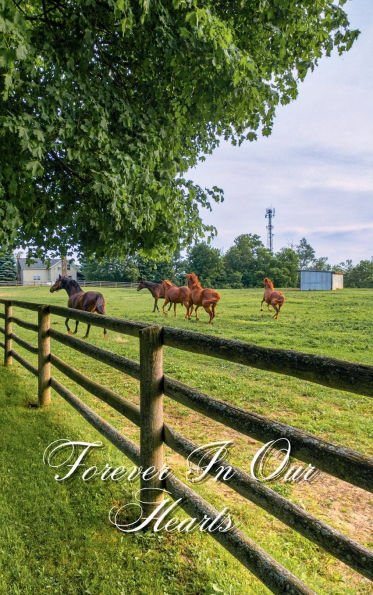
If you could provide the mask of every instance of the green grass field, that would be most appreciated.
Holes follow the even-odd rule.
[[[103,440],[105,448],[91,455],[92,464],[131,465],[126,459],[53,391],[51,407],[43,410],[29,408],[29,402],[36,402],[36,380],[15,361],[12,368],[0,367],[2,505],[0,509],[0,593],[137,594],[267,594],[268,590],[207,534],[122,534],[110,525],[107,512],[117,502],[124,504],[133,501],[137,483],[107,483],[97,480],[84,483],[78,475],[63,483],[54,482],[54,470],[42,464],[43,453],[48,444],[60,438],[89,441]],[[153,299],[147,291],[104,288],[108,315],[149,322],[164,323],[201,332],[248,341],[263,346],[287,348],[373,365],[373,290],[310,293],[285,290],[286,302],[277,322],[267,311],[259,312],[262,290],[221,290],[222,297],[213,326],[207,325],[207,314],[201,312],[199,322],[185,320],[180,305],[177,318],[152,313]],[[367,454],[373,454],[372,399],[331,389],[307,382],[165,347],[164,360],[165,373],[222,400],[311,432],[329,441],[340,443]],[[368,581],[274,518],[226,487],[210,480],[195,489],[219,510],[229,505],[233,520],[245,533],[316,592],[328,595],[370,593]],[[368,493],[323,474],[311,485],[275,483],[270,486],[337,529],[368,547],[373,545],[368,521],[373,502]],[[251,458],[262,444],[234,432],[166,398],[165,415],[167,423],[199,445],[216,440],[233,439],[230,462],[249,472]],[[94,379],[138,403],[139,389],[137,381],[52,341],[53,352]],[[128,437],[138,443],[139,431],[134,425],[55,370],[54,375],[76,394]],[[138,360],[138,340],[111,332],[105,342],[100,328],[91,328],[91,343]],[[0,296],[42,303],[67,304],[66,292],[50,294],[47,288],[22,288],[0,288]],[[167,449],[166,458],[179,477],[185,478],[186,465],[182,458]],[[14,315],[35,322],[37,313],[14,308]],[[35,344],[35,333],[15,327],[17,335]],[[52,327],[64,332],[64,319],[52,316]],[[15,349],[34,364],[35,357],[15,344]],[[78,338],[85,334],[85,325],[80,323]]]

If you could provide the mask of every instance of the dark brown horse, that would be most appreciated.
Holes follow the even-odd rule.
[[[50,289],[50,293],[64,289],[65,289],[69,296],[68,303],[68,307],[93,313],[95,312],[102,315],[105,315],[105,299],[101,293],[92,291],[84,292],[76,281],[60,275]],[[69,318],[66,318],[65,323],[68,333],[71,334],[76,334],[78,328],[79,322],[77,319],[74,333],[70,329],[68,324]],[[84,338],[88,338],[90,327],[89,323]],[[107,331],[104,327],[104,337],[107,338]]]
[[[170,302],[174,304],[174,316],[176,316],[176,305],[179,303],[183,303],[186,308],[186,313],[185,318],[189,319],[191,315],[193,308],[193,303],[191,297],[191,293],[188,287],[185,286],[179,287],[173,284],[168,280],[163,280],[162,283],[165,293],[165,301],[162,307],[163,313],[167,314],[164,309],[166,305]]]
[[[154,300],[154,305],[153,311],[154,313],[157,309],[159,312],[159,308],[157,304],[159,298],[165,298],[164,287],[160,284],[146,281],[142,279],[139,279],[139,284],[137,288],[137,292],[143,289],[143,288],[147,288],[153,296]],[[170,303],[169,310],[171,309],[173,303]]]
[[[217,303],[221,300],[221,295],[216,290],[209,288],[202,288],[202,287],[196,274],[192,273],[186,275],[188,286],[191,292],[192,301],[195,307],[196,320],[199,320],[197,310],[201,305],[209,315],[209,324],[211,324],[213,319],[215,316],[215,310]]]
[[[281,308],[285,300],[284,295],[280,292],[275,290],[272,281],[268,278],[264,278],[264,284],[265,288],[263,297],[261,303],[261,312],[263,309],[263,301],[267,302],[268,311],[271,305],[275,311],[273,318],[277,319]]]

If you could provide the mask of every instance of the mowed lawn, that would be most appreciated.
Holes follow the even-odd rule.
[[[52,390],[52,406],[44,410],[29,408],[30,402],[36,402],[36,380],[15,361],[11,370],[0,366],[1,444],[1,489],[4,503],[0,508],[0,593],[82,593],[117,595],[124,593],[189,594],[199,593],[264,594],[270,592],[207,534],[122,534],[110,525],[107,513],[115,503],[125,504],[133,501],[138,484],[124,481],[110,484],[97,479],[84,483],[79,474],[64,483],[54,481],[55,470],[43,465],[43,453],[48,444],[60,438],[89,441],[103,440],[104,448],[91,454],[90,461],[101,469],[107,463],[132,467],[131,463],[85,421]],[[127,319],[171,325],[271,347],[288,348],[373,365],[373,290],[345,290],[338,292],[304,292],[285,290],[286,302],[277,322],[266,310],[259,312],[262,290],[221,290],[222,297],[214,324],[209,326],[207,314],[200,310],[200,322],[184,320],[184,307],[178,306],[178,318],[152,313],[153,299],[147,290],[104,288],[108,315]],[[165,347],[164,354],[165,373],[227,402],[311,432],[328,441],[339,443],[366,454],[373,454],[372,399],[287,377]],[[210,480],[195,489],[220,511],[228,505],[235,524],[272,556],[319,594],[370,593],[369,582],[273,517],[220,484]],[[285,495],[309,512],[368,547],[373,545],[368,521],[372,511],[372,498],[368,493],[321,473],[315,483],[293,485],[277,482],[268,486]],[[218,440],[233,439],[229,461],[249,472],[251,459],[262,443],[241,435],[166,398],[165,415],[167,423],[199,445]],[[52,351],[92,378],[137,403],[139,399],[139,382],[52,340]],[[53,374],[102,416],[137,444],[140,432],[133,424],[55,370]],[[90,342],[133,359],[138,359],[138,339],[111,332],[104,342],[102,329],[91,327]],[[48,288],[22,288],[0,288],[0,296],[41,303],[68,304],[65,291],[50,294]],[[166,449],[167,463],[185,480],[185,460]],[[35,322],[37,313],[14,308],[14,316]],[[35,344],[36,334],[13,325],[18,335]],[[64,319],[52,316],[52,327],[65,332]],[[15,348],[32,363],[37,362],[34,356],[15,344]],[[85,325],[80,323],[78,338],[85,334]]]

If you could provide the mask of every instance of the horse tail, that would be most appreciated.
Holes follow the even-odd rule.
[[[219,301],[220,301],[221,297],[221,295],[215,290],[208,289],[202,291],[207,291],[211,292],[211,296],[207,297],[208,294],[202,296],[202,305],[208,304],[210,305],[214,304],[216,306]]]
[[[96,299],[96,311],[100,314],[104,315],[105,313],[105,309],[106,303],[105,305],[105,300],[102,294],[99,294],[97,298]]]
[[[285,296],[281,293],[279,293],[279,295],[276,301],[278,306],[280,310],[283,305],[285,300]]]

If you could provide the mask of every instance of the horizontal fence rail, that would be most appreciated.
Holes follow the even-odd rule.
[[[15,317],[10,317],[8,321],[12,322],[21,327],[31,331],[38,332],[38,326],[35,324],[27,322]]]
[[[344,480],[370,491],[373,489],[373,459],[340,445],[326,442],[311,434],[283,423],[274,421],[262,415],[250,413],[240,408],[235,407],[189,387],[180,382],[164,376],[164,391],[166,395],[194,410],[207,416],[239,432],[263,442],[280,438],[287,438],[291,443],[291,453],[297,458],[305,462],[310,463],[322,470]]]
[[[136,445],[125,437],[115,428],[98,415],[89,407],[85,404],[69,390],[53,377],[51,379],[51,385],[56,391],[61,396],[79,412],[88,422],[137,465],[141,465],[140,456],[140,451]]]
[[[296,377],[329,387],[373,397],[373,367],[287,350],[261,347],[240,341],[225,339],[169,327],[155,327],[151,324],[97,315],[52,305],[47,306],[23,301],[0,299],[5,306],[5,313],[0,315],[6,325],[0,329],[6,340],[0,344],[4,351],[4,364],[11,365],[13,358],[39,379],[39,405],[48,405],[50,386],[81,414],[85,419],[137,465],[146,468],[152,464],[160,470],[163,460],[163,444],[197,464],[199,457],[194,452],[199,447],[163,422],[162,394],[234,430],[263,442],[287,437],[291,443],[292,456],[334,476],[372,492],[373,460],[341,445],[326,442],[313,435],[288,425],[225,403],[164,375],[162,369],[162,345],[225,360],[242,365]],[[235,474],[226,481],[220,472],[218,480],[262,508],[366,577],[373,579],[373,553],[306,512],[244,472],[220,460],[209,471],[214,476],[219,469],[232,469]],[[241,532],[234,528],[225,533],[217,531],[210,534],[218,541],[275,593],[314,593],[310,589],[269,556]],[[140,381],[140,408],[109,388],[95,382],[51,352],[50,339],[84,354]],[[140,338],[140,363],[50,328],[50,314],[65,317]],[[115,428],[98,415],[51,374],[51,365],[74,382],[119,412],[139,427],[141,432],[140,449]],[[215,517],[219,514],[202,498],[172,474],[161,485],[191,515],[202,520],[204,515]],[[13,316],[12,306],[38,312],[38,324],[33,324]],[[32,345],[13,332],[13,324],[38,333],[38,347]],[[38,368],[34,366],[13,349],[13,341],[31,353],[38,355]],[[156,488],[156,482],[145,484],[142,479],[141,487]],[[154,500],[150,500],[147,510],[154,509]]]
[[[330,526],[309,514],[277,493],[254,479],[246,473],[222,460],[218,460],[211,467],[208,473],[238,493],[267,511],[283,522],[323,548],[368,578],[373,579],[373,553],[353,540],[344,536]],[[201,456],[193,452],[199,447],[165,424],[165,443],[174,451],[198,465]],[[233,476],[226,480],[221,469],[234,471]],[[204,452],[204,463],[210,463],[211,457]]]
[[[83,281],[79,281],[80,286],[87,287],[93,286],[93,287],[124,288],[136,288],[138,285],[138,283],[132,282],[101,281],[81,280]]]
[[[29,371],[36,376],[38,376],[38,369],[35,367],[18,353],[16,351],[12,350],[10,352],[10,356],[14,358],[17,361],[25,368]]]
[[[15,333],[11,333],[11,339],[21,346],[22,347],[32,353],[37,354],[38,352],[38,347],[36,347],[19,337]]]
[[[226,533],[217,531],[210,533],[212,537],[222,545],[254,574],[274,593],[283,595],[284,593],[310,595],[316,594],[291,573],[272,558],[254,542],[237,529],[233,529]],[[218,511],[209,504],[195,492],[174,476],[169,476],[165,481],[166,488],[175,500],[181,498],[180,506],[190,515],[197,518],[214,518],[218,517]]]
[[[54,354],[51,354],[51,363],[59,370],[83,388],[109,405],[137,425],[140,426],[140,408],[115,392],[93,381],[79,371],[67,364]]]
[[[201,354],[268,371],[292,376],[332,388],[373,397],[373,366],[352,363],[332,358],[283,349],[263,347],[236,340],[219,338],[203,334],[170,327],[164,327],[164,345]]]
[[[136,362],[107,350],[97,347],[77,338],[62,333],[51,328],[49,332],[50,337],[65,345],[69,346],[78,351],[112,367],[137,379],[140,379],[140,365]]]
[[[163,331],[163,341],[166,346],[225,360],[247,366],[281,374],[292,376],[332,388],[371,397],[373,396],[373,366],[358,364],[332,358],[283,349],[263,347],[237,340],[220,338],[196,332],[164,326]],[[142,323],[104,316],[57,306],[49,306],[51,314],[66,317],[120,333],[138,337],[141,329],[155,325],[148,323]],[[13,304],[19,307],[37,311],[39,305],[31,302],[15,301],[11,300]],[[0,303],[6,304],[7,300],[1,299]]]
[[[120,288],[137,288],[138,283],[133,282],[99,281],[83,280],[79,280],[80,287],[97,287]],[[24,283],[20,281],[0,281],[0,287],[9,287],[28,286],[47,287],[52,285],[53,281],[43,281],[35,280]]]

